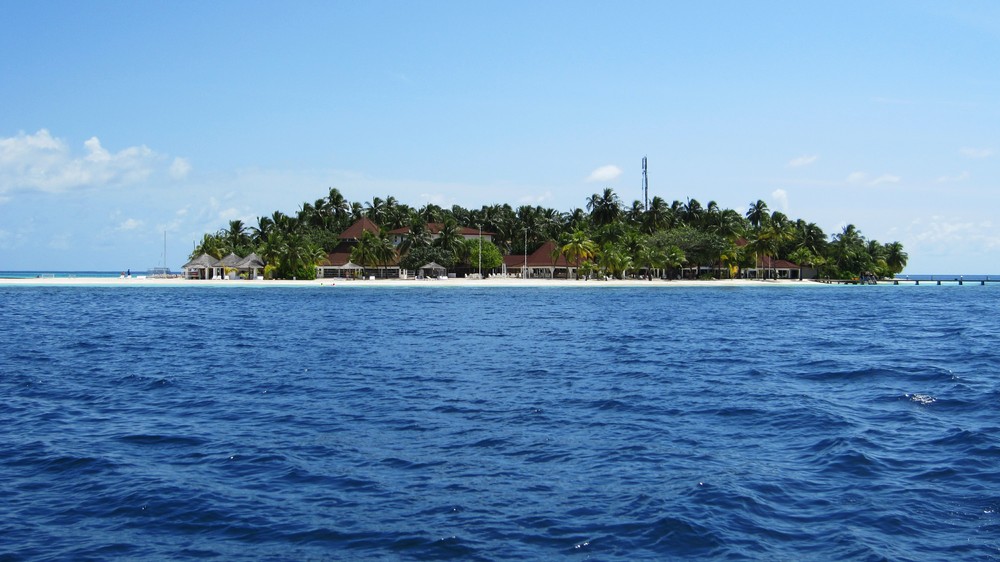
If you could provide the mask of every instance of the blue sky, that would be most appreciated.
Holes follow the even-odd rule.
[[[290,213],[336,186],[352,202],[393,195],[408,205],[539,204],[565,211],[585,206],[586,197],[609,185],[627,202],[640,198],[642,156],[649,158],[650,193],[670,200],[693,198],[742,211],[759,198],[792,217],[815,222],[831,234],[853,222],[867,238],[903,242],[911,258],[906,273],[1000,274],[1000,45],[1000,3],[992,2],[377,2],[37,2],[3,2],[0,20],[0,269],[141,270],[161,264],[165,231],[169,266],[177,270],[202,234],[279,210]]]

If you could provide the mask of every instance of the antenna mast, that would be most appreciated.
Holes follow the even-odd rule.
[[[646,156],[643,156],[642,161],[642,185],[644,204],[644,210],[648,211],[649,206],[648,189],[647,164],[647,160]]]

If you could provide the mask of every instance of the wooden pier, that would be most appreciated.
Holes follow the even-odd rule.
[[[829,284],[862,285],[887,284],[896,285],[911,285],[918,286],[922,284],[939,286],[944,285],[977,285],[984,286],[988,284],[1000,283],[1000,279],[978,279],[968,280],[961,277],[955,278],[929,279],[880,279],[874,282],[855,279],[817,279],[816,281]]]

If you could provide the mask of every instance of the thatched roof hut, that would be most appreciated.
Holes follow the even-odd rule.
[[[426,276],[435,277],[443,276],[447,274],[447,269],[443,266],[434,262],[430,262],[422,266],[419,269],[421,273]]]
[[[233,253],[231,253],[226,256],[220,260],[218,266],[226,268],[237,268],[239,263],[244,259],[240,257]]]
[[[181,268],[185,277],[191,279],[209,279],[221,275],[221,268],[219,260],[205,253],[191,260]]]

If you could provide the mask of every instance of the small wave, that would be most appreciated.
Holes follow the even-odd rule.
[[[911,401],[921,405],[929,405],[934,403],[938,400],[929,394],[915,393],[913,394],[906,394],[905,396]]]
[[[209,442],[204,439],[196,437],[166,435],[144,434],[129,435],[121,436],[117,438],[120,442],[139,445],[162,446],[197,447],[205,445]]]

